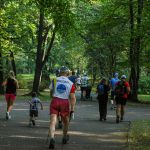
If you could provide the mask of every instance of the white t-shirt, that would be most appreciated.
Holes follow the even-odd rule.
[[[81,84],[81,78],[79,76],[77,79],[77,84]]]
[[[63,99],[69,99],[69,97],[73,84],[67,77],[63,76],[59,77],[58,76],[56,83],[53,96],[56,97]],[[50,89],[53,89],[53,85],[50,85]]]
[[[81,86],[83,87],[87,87],[88,86],[88,82],[89,78],[87,76],[83,76],[81,79]]]

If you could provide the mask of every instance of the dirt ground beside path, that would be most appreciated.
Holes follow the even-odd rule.
[[[62,132],[61,130],[56,130],[56,150],[64,150],[62,149],[69,150],[107,150],[111,149],[116,150],[121,150],[126,149],[127,143],[127,134],[129,121],[145,119],[150,119],[150,114],[149,107],[137,107],[136,105],[128,106],[126,114],[125,121],[119,124],[115,124],[115,111],[110,110],[108,105],[108,114],[106,122],[101,122],[97,120],[99,119],[98,112],[98,106],[96,101],[79,101],[78,99],[75,114],[75,119],[71,121],[70,129],[69,133],[70,135],[70,139],[69,144],[63,145],[61,144]],[[37,126],[33,128],[28,128],[28,111],[29,107],[27,103],[23,102],[16,101],[12,114],[12,120],[5,121],[5,106],[6,106],[5,102],[0,101],[0,150],[44,150],[48,149],[48,144],[46,144],[46,140],[48,131],[49,121],[49,102],[43,102],[44,110],[42,111],[39,110],[39,117],[37,121]]]

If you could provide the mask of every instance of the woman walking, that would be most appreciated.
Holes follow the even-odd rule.
[[[4,86],[6,86],[5,98],[7,103],[7,108],[6,117],[7,121],[9,119],[11,119],[10,113],[12,110],[14,102],[16,98],[16,89],[19,88],[18,83],[18,82],[15,77],[15,75],[13,71],[10,71],[8,77],[2,84]]]

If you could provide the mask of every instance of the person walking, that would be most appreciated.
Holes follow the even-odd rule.
[[[60,115],[63,123],[63,134],[62,143],[65,144],[68,142],[69,138],[68,132],[69,122],[69,116],[73,114],[75,107],[76,100],[75,93],[75,87],[73,83],[67,77],[69,70],[67,67],[64,66],[60,68],[60,77],[57,77],[55,89],[54,90],[52,85],[50,86],[50,90],[53,90],[54,92],[52,100],[50,104],[50,127],[49,134],[50,136],[49,149],[54,149],[55,147],[55,128],[57,120],[57,116]]]
[[[72,71],[71,75],[67,78],[74,83],[74,84],[76,88],[77,76],[75,75],[75,71]]]
[[[117,107],[116,110],[116,123],[120,123],[118,122],[123,121],[124,117],[125,110],[125,106],[128,98],[128,96],[130,92],[130,86],[128,82],[126,80],[126,75],[122,75],[121,77],[121,81],[120,81],[116,83],[115,91],[116,99],[115,97]]]
[[[13,71],[10,71],[8,77],[2,84],[2,86],[6,86],[5,97],[7,104],[6,120],[11,119],[11,115],[10,114],[12,110],[14,102],[16,98],[16,89],[19,88],[18,82],[16,78],[15,79],[15,75]]]
[[[106,121],[107,111],[107,107],[108,97],[108,93],[110,89],[109,85],[108,85],[106,80],[104,77],[100,82],[97,87],[97,91],[98,95],[97,97],[99,105],[99,109],[100,119],[98,120],[102,121],[102,120]]]
[[[30,105],[30,109],[29,114],[30,117],[29,122],[29,127],[31,127],[31,125],[35,126],[35,121],[38,116],[38,104],[42,105],[41,106],[41,110],[43,110],[43,106],[40,100],[37,96],[36,92],[34,92],[32,93],[32,97],[31,101],[28,101]]]
[[[84,73],[84,74],[81,78],[81,100],[85,100],[86,98],[86,92],[88,84],[88,81],[89,79],[86,73]]]
[[[115,86],[116,84],[119,80],[118,76],[120,75],[116,72],[115,74],[114,72],[114,77],[110,80],[111,94],[111,109],[116,109],[115,98],[115,92],[114,89],[115,91]]]

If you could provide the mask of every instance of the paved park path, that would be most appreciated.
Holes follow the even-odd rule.
[[[56,132],[56,150],[123,150],[127,149],[127,136],[129,125],[129,121],[146,119],[150,119],[150,106],[141,106],[138,104],[131,104],[127,108],[126,116],[125,121],[118,124],[115,123],[115,110],[110,110],[110,106],[108,104],[108,114],[106,122],[100,122],[98,112],[98,106],[97,102],[94,96],[93,101],[82,101],[78,100],[77,103],[75,115],[75,119],[71,121],[70,129],[69,133],[70,135],[70,139],[69,144],[61,145],[62,131],[57,129]],[[48,135],[49,117],[49,102],[44,102],[44,110],[39,112],[39,117],[37,121],[37,127],[28,128],[28,111],[29,107],[27,103],[23,101],[16,100],[12,114],[12,119],[7,121],[5,119],[5,111],[6,105],[4,100],[0,100],[0,150],[44,150],[48,149],[48,142],[46,145],[47,133]],[[77,95],[78,98],[78,92]]]

